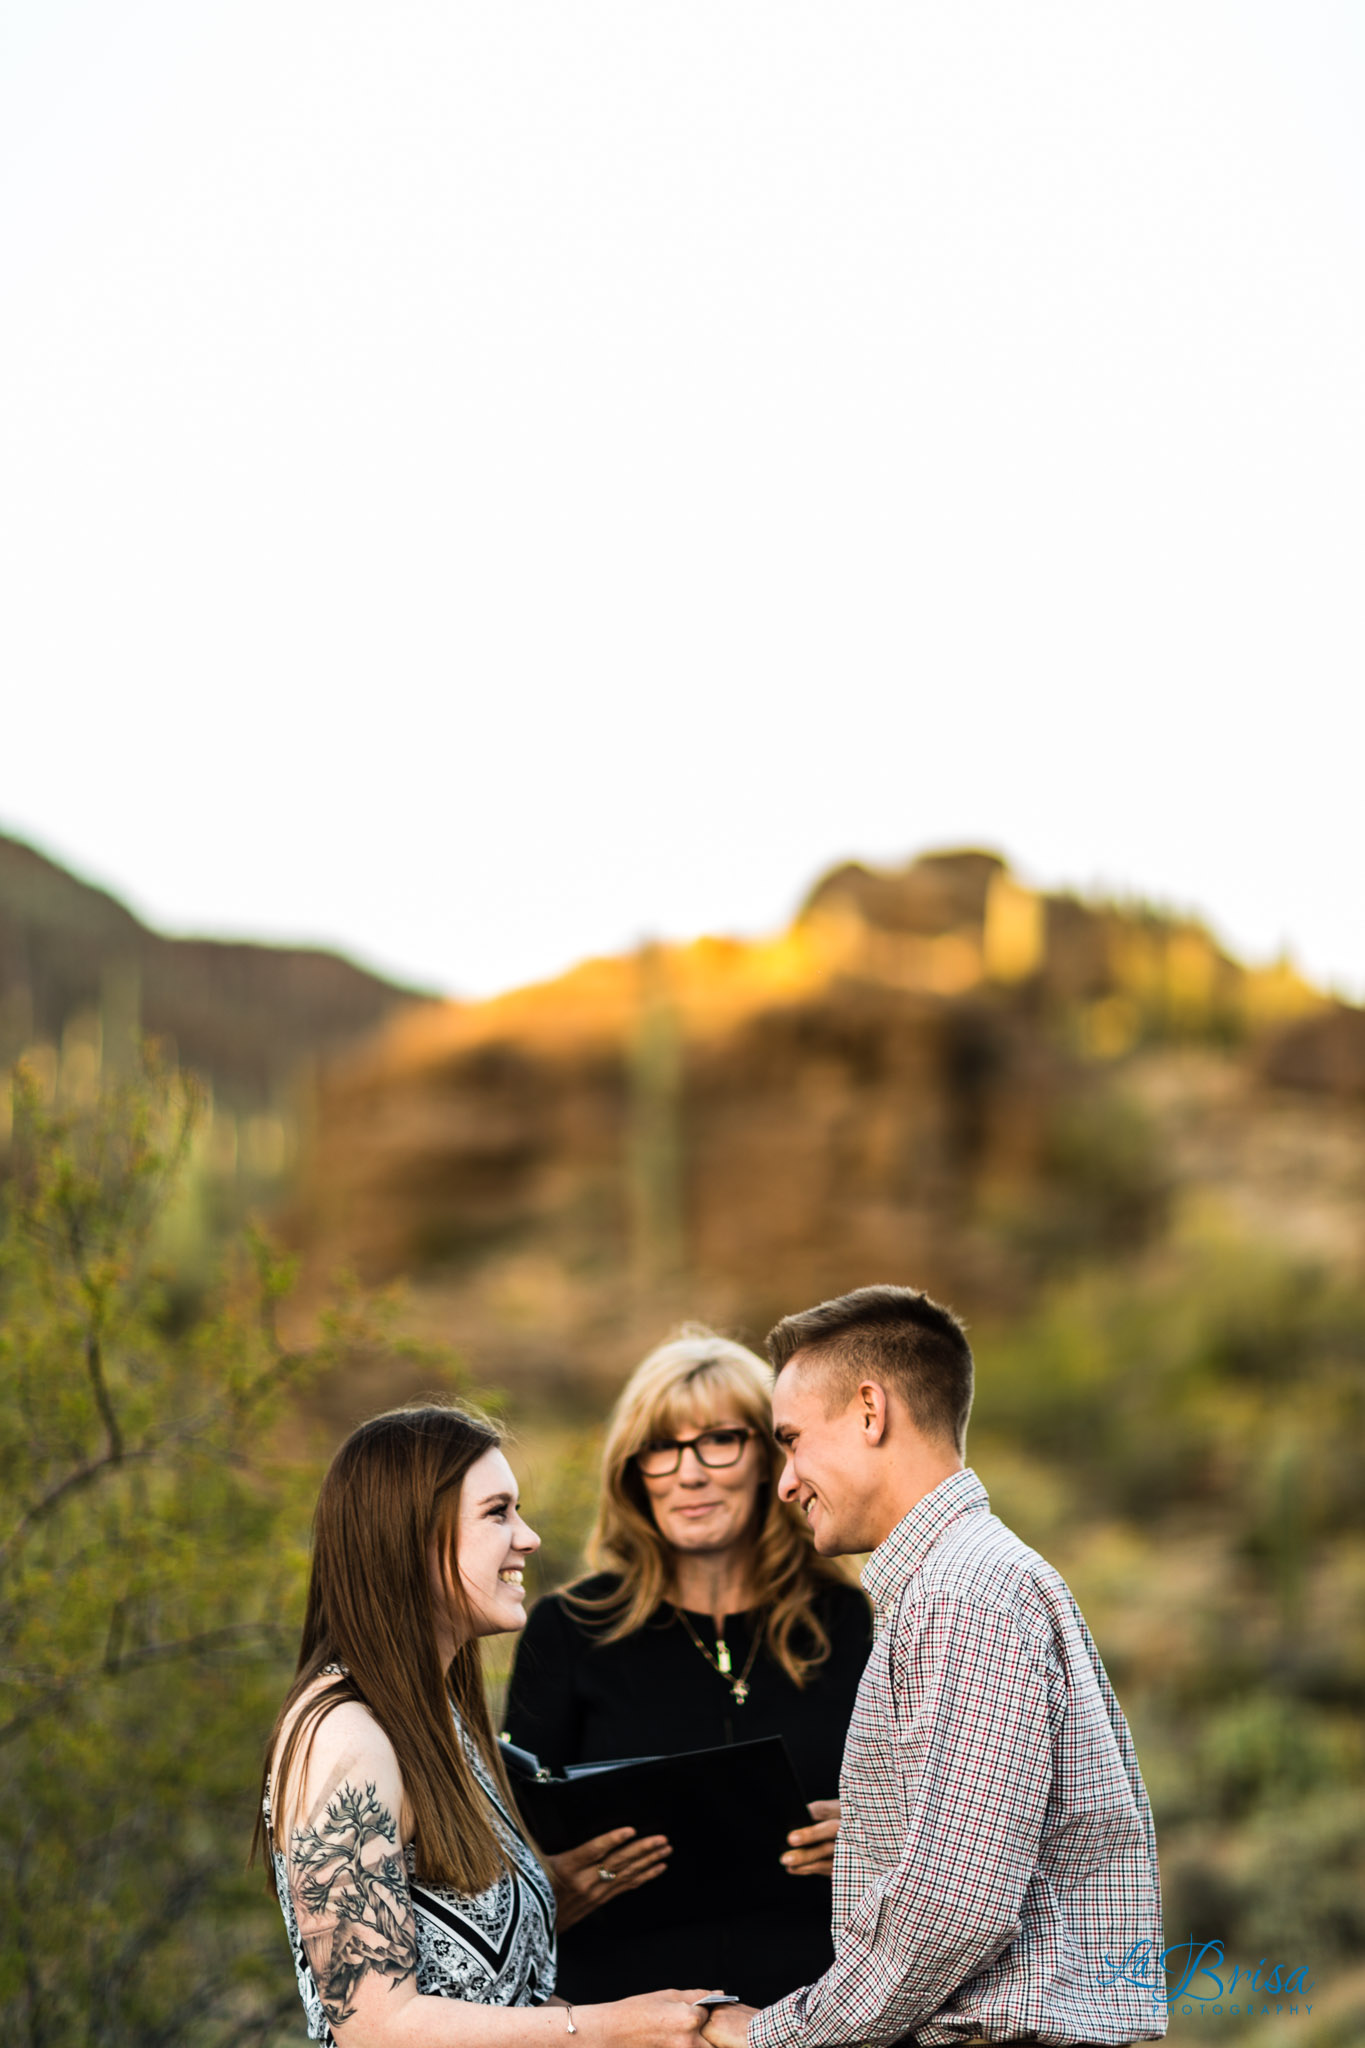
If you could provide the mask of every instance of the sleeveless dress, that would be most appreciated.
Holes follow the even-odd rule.
[[[506,1808],[478,1747],[456,1715],[456,1725],[466,1757],[493,1811],[495,1828],[510,1865],[487,1891],[474,1895],[417,1882],[413,1876],[415,1853],[411,1843],[404,1848],[416,1925],[416,1987],[419,1993],[507,2007],[542,2005],[556,1988],[555,1902],[550,1880]],[[311,2040],[336,2048],[299,1932],[288,1882],[287,1861],[270,1832],[269,1839],[279,1897]],[[263,1807],[268,1830],[271,1823],[269,1787]]]

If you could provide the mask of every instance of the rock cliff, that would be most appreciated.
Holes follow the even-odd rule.
[[[291,1224],[315,1273],[344,1262],[372,1281],[406,1277],[419,1323],[464,1347],[481,1377],[550,1385],[618,1375],[675,1318],[696,1315],[756,1337],[783,1310],[879,1278],[922,1284],[977,1318],[1016,1309],[1047,1275],[1083,1259],[1127,1255],[1159,1241],[1175,1208],[1213,1203],[1245,1229],[1291,1237],[1323,1259],[1355,1258],[1365,1246],[1365,1112],[1359,1012],[1328,1003],[1285,966],[1251,971],[1229,958],[1200,925],[1149,909],[1030,892],[994,854],[970,851],[926,856],[897,871],[845,865],[817,885],[787,932],[759,943],[705,939],[586,963],[557,981],[475,1005],[440,1004],[395,1020],[323,1080],[313,1153]]]

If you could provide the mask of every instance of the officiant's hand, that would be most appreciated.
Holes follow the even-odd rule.
[[[747,2031],[749,2022],[758,2009],[740,2003],[713,2008],[702,2033],[702,2040],[712,2048],[747,2048]]]
[[[809,1809],[815,1825],[791,1831],[787,1838],[789,1849],[781,1858],[783,1865],[794,1875],[828,1875],[832,1874],[835,1842],[838,1830],[841,1810],[839,1799],[809,1801]]]
[[[557,1901],[557,1924],[560,1929],[573,1925],[622,1892],[631,1890],[661,1874],[672,1851],[666,1836],[652,1836],[636,1841],[634,1830],[628,1827],[611,1831],[567,1851],[543,1858],[551,1874]]]

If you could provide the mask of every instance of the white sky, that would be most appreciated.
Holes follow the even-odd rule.
[[[826,863],[967,842],[999,845],[1033,880],[1118,887],[1201,908],[1231,943],[1261,957],[1288,941],[1314,972],[1365,993],[1360,807],[1365,730],[1365,10],[1351,0],[1075,0],[1071,3],[486,0],[10,0],[0,21],[0,574],[0,827],[34,838],[170,929],[321,939],[431,985],[479,993],[654,934],[774,927]]]

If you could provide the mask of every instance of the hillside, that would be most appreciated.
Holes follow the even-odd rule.
[[[0,1071],[24,1051],[37,1052],[39,1066],[63,1058],[76,1070],[126,1050],[138,1028],[164,1040],[173,1055],[210,1081],[216,1104],[229,1113],[280,1112],[292,1102],[301,1069],[357,1039],[414,1001],[414,994],[323,950],[165,937],[143,926],[121,903],[15,839],[0,835]]]
[[[345,1263],[370,1280],[409,1279],[418,1321],[465,1347],[488,1378],[570,1387],[616,1376],[673,1316],[698,1315],[753,1333],[793,1304],[881,1277],[913,1278],[978,1317],[1016,1314],[1051,1276],[1152,1246],[1193,1203],[1220,1206],[1239,1227],[1332,1263],[1358,1258],[1365,1234],[1365,1013],[1329,1002],[1284,966],[1252,971],[1225,955],[1201,926],[1147,908],[1029,892],[993,854],[931,854],[895,872],[848,865],[825,877],[781,936],[757,943],[709,939],[586,963],[559,980],[475,1005],[442,1004],[396,1019],[322,1079],[312,1160],[291,1224],[318,1271]]]

